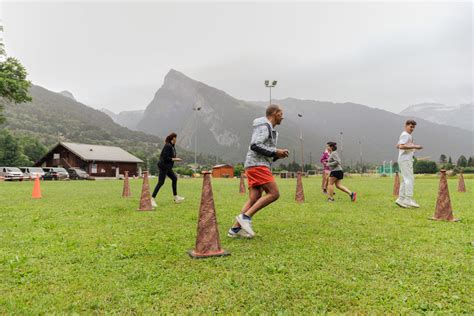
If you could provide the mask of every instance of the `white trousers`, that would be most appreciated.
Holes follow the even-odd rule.
[[[414,187],[413,161],[409,160],[411,161],[400,161],[398,162],[402,178],[400,183],[399,198],[411,199],[413,197]]]

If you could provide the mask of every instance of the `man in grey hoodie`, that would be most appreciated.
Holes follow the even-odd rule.
[[[237,216],[234,224],[230,229],[228,233],[228,237],[245,237],[250,238],[255,236],[252,226],[252,216],[266,206],[275,201],[279,198],[279,190],[271,171],[271,163],[278,159],[288,157],[289,152],[288,149],[279,149],[276,147],[277,143],[278,133],[273,129],[283,121],[283,112],[278,105],[269,105],[266,110],[266,116],[258,118],[253,121],[253,131],[251,141],[244,165],[249,187],[249,198],[244,205],[241,211],[241,214]],[[266,195],[262,195],[263,191],[265,191]]]

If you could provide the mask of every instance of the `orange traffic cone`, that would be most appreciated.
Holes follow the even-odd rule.
[[[297,174],[297,182],[295,198],[296,202],[301,203],[302,203],[305,201],[303,188],[302,181],[302,174],[303,173],[299,172]]]
[[[457,221],[459,221],[459,219],[454,218],[449,193],[447,179],[446,174],[446,170],[441,170],[441,174],[438,195],[435,212],[434,216],[430,219],[434,220]]]
[[[202,173],[204,177],[201,197],[196,242],[194,250],[189,250],[188,253],[192,258],[204,258],[216,256],[225,256],[230,255],[230,253],[221,248],[213,197],[210,174],[212,173],[208,171],[203,171]]]
[[[462,170],[459,176],[458,188],[458,192],[466,192],[466,190],[464,180],[463,173]]]
[[[240,180],[240,185],[239,192],[240,194],[244,194],[246,193],[245,184],[243,173],[241,173]]]
[[[131,196],[129,180],[128,171],[125,171],[124,174],[124,183],[122,197],[127,198]]]
[[[143,182],[141,195],[139,207],[137,210],[140,211],[151,211],[153,210],[151,202],[151,198],[148,180],[148,172],[144,170],[143,175]]]
[[[32,194],[32,198],[37,199],[38,199],[42,198],[40,184],[40,180],[38,174],[35,179],[34,186]]]
[[[399,174],[400,173],[396,172],[394,181],[393,194],[395,196],[399,196],[400,182]]]

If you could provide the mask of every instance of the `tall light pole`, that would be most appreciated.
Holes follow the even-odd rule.
[[[360,157],[360,161],[361,175],[363,172],[362,157],[362,151],[361,142],[359,139],[359,145]]]
[[[341,151],[340,149],[341,153],[341,160],[343,157],[343,133],[341,130],[340,135],[340,143],[341,145],[340,147]]]
[[[304,162],[303,145],[303,138],[302,129],[302,125],[300,122],[299,126],[300,132],[300,142],[301,160],[301,171],[304,172]],[[303,116],[302,114],[298,113],[297,115],[300,120]]]
[[[274,88],[276,86],[277,82],[276,80],[273,80],[271,84],[270,81],[271,80],[265,80],[264,83],[267,88],[269,88],[269,93],[270,95],[269,100],[269,104],[272,104],[271,89],[272,88]]]
[[[195,114],[196,129],[195,134],[195,142],[194,159],[194,163],[196,169],[197,167],[197,140],[198,126],[197,113],[203,108],[201,107],[193,107],[193,110]]]

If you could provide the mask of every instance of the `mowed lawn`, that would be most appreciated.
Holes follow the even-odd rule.
[[[187,198],[183,204],[173,204],[169,178],[159,196],[157,210],[152,212],[136,212],[142,180],[131,180],[132,199],[121,199],[123,181],[41,182],[43,198],[35,201],[31,197],[33,182],[0,182],[0,314],[77,313],[274,313],[385,313],[432,312],[474,314],[474,272],[473,265],[474,243],[474,179],[466,179],[467,193],[456,193],[457,179],[449,179],[450,194],[456,217],[462,218],[462,222],[452,223],[429,221],[434,212],[439,181],[436,177],[420,177],[416,179],[415,194],[422,209],[400,209],[394,203],[392,178],[353,177],[343,180],[348,187],[358,192],[358,201],[352,204],[347,196],[338,190],[335,203],[329,205],[320,191],[320,177],[304,179],[306,203],[299,205],[294,202],[296,179],[277,179],[281,192],[281,199],[254,217],[254,228],[258,236],[252,240],[230,239],[225,234],[247,197],[238,193],[239,179],[213,179],[212,184],[222,246],[232,254],[228,257],[196,260],[189,257],[185,251],[194,247],[202,183],[202,179],[179,179],[179,194]],[[150,180],[152,188],[156,182],[155,178]]]

